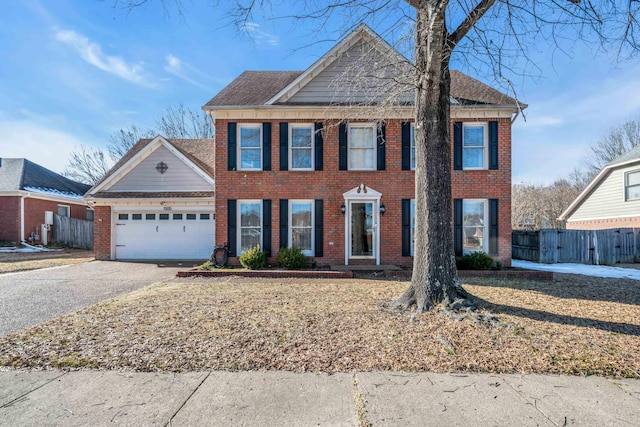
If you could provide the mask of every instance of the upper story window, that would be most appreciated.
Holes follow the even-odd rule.
[[[289,154],[291,161],[290,170],[314,170],[313,157],[313,149],[314,129],[313,125],[307,124],[290,124],[289,139]]]
[[[239,215],[238,246],[240,254],[253,247],[262,244],[262,202],[257,200],[253,200],[249,201],[239,201],[238,205]]]
[[[486,123],[464,123],[463,128],[463,151],[462,156],[464,169],[487,169],[487,155],[488,127]]]
[[[262,158],[262,126],[259,124],[240,124],[238,134],[238,145],[240,164],[240,170],[262,170],[263,159]]]
[[[463,253],[466,254],[474,252],[487,252],[488,236],[487,230],[488,208],[487,200],[481,199],[464,199],[463,204]]]
[[[410,161],[411,166],[411,170],[415,170],[416,166],[416,155],[415,134],[415,124],[411,122],[410,129],[410,143],[411,157]]]
[[[376,128],[375,124],[350,124],[348,135],[348,170],[376,170]]]
[[[625,201],[634,200],[640,200],[640,170],[636,171],[628,172],[625,175]]]

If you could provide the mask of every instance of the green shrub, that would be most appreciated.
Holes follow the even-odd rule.
[[[243,253],[239,257],[239,261],[243,267],[253,270],[262,268],[266,266],[267,262],[267,258],[265,253],[260,250],[260,245],[255,246],[250,248]]]
[[[279,265],[287,269],[292,270],[303,268],[307,265],[307,257],[303,254],[301,249],[297,247],[293,247],[291,248],[284,248],[280,249],[276,260]]]
[[[465,270],[488,270],[492,268],[493,264],[493,260],[491,256],[483,252],[474,252],[457,259],[458,269]]]

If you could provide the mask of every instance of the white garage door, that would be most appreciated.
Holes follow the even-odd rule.
[[[117,212],[115,216],[115,258],[123,260],[195,260],[208,259],[214,246],[214,222],[213,213],[191,212]]]

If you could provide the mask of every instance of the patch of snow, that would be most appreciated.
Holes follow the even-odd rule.
[[[524,268],[533,270],[548,271],[560,273],[577,274],[595,277],[616,278],[624,278],[636,280],[640,280],[640,270],[635,269],[596,265],[591,265],[572,263],[544,264],[520,260],[512,260],[512,267]]]
[[[0,247],[0,252],[5,253],[23,253],[46,252],[51,252],[55,251],[56,252],[64,250],[62,249],[56,249],[46,248],[42,246],[36,246],[30,245],[26,243],[23,243],[22,246],[16,247]]]
[[[60,190],[52,188],[44,187],[35,187],[27,186],[23,188],[25,191],[36,192],[42,194],[46,194],[58,196],[62,196],[77,199],[83,198],[83,195],[72,192]]]

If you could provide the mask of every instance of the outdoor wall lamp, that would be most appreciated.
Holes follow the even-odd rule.
[[[344,215],[346,212],[346,207],[344,202],[343,202],[340,208],[340,212]]]
[[[386,213],[386,208],[383,202],[380,206],[379,211],[381,215],[384,215],[385,211]]]

